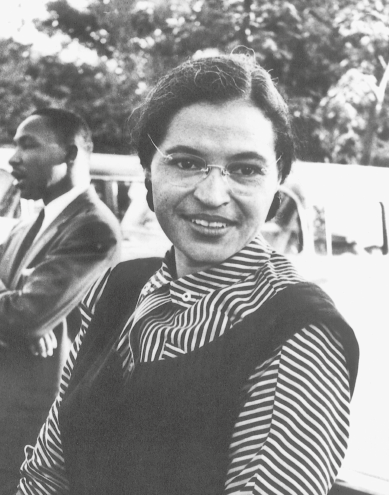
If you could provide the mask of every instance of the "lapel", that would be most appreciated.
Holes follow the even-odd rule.
[[[33,244],[22,260],[19,266],[15,271],[13,276],[9,283],[9,287],[12,291],[16,289],[21,277],[26,277],[33,268],[29,269],[27,268],[34,260],[37,256],[64,227],[68,221],[78,216],[81,211],[85,211],[86,207],[92,203],[93,203],[93,190],[88,189],[73,200],[45,230]],[[20,246],[23,235],[17,237],[19,240],[17,246]],[[24,229],[24,234],[26,233],[27,229]],[[77,219],[74,220],[76,223]]]

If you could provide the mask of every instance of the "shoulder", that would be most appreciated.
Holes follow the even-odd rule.
[[[82,313],[84,325],[84,332],[89,343],[98,339],[100,343],[108,339],[116,329],[122,330],[120,323],[125,315],[131,314],[136,304],[140,292],[143,286],[154,272],[158,269],[161,264],[162,260],[158,258],[147,258],[120,263],[114,268],[107,271],[92,287],[82,302]]]
[[[359,357],[358,343],[352,329],[344,319],[329,296],[317,285],[309,282],[299,275],[292,263],[282,255],[272,250],[269,258],[258,273],[258,287],[266,287],[268,296],[261,309],[260,316],[273,322],[273,326],[276,330],[273,335],[274,343],[282,344],[288,339],[297,334],[303,328],[309,327],[312,333],[312,325],[317,327],[315,331],[341,343],[346,359],[350,373],[350,380],[351,390],[353,390],[357,373]],[[253,313],[254,325],[259,321],[259,316]]]
[[[271,249],[269,257],[265,264],[263,265],[258,273],[258,280],[266,281],[266,283],[272,291],[274,295],[282,291],[289,286],[303,282],[305,282],[305,280],[297,271],[293,264],[284,256]]]
[[[83,304],[90,315],[94,313],[97,303],[103,298],[111,306],[115,306],[118,310],[135,294],[140,292],[144,285],[149,279],[160,267],[162,263],[162,259],[158,258],[145,258],[141,259],[130,260],[119,263],[113,268],[108,269],[95,283],[84,298]]]
[[[327,350],[331,347],[334,353],[336,348],[339,356],[343,354],[348,367],[351,393],[353,392],[358,371],[359,355],[359,347],[354,331],[339,312],[330,297],[320,288],[314,284],[307,282],[302,282],[291,285],[278,293],[269,304],[270,309],[277,312],[276,321],[276,333],[281,339],[285,337],[289,338],[293,336],[301,340],[304,333],[304,340],[310,340],[310,346],[318,345],[320,340]]]
[[[89,222],[92,219],[105,223],[109,225],[115,229],[119,229],[119,223],[117,219],[113,213],[108,207],[98,196],[95,190],[91,186],[88,190],[80,194],[74,201],[74,202],[80,206],[83,212],[84,218],[88,218]]]
[[[98,197],[94,190],[91,188],[80,194],[63,212],[63,228],[61,228],[62,235],[70,240],[73,239],[78,243],[85,243],[89,244],[95,241],[98,243],[105,240],[111,245],[112,243],[119,245],[121,238],[120,226],[118,221],[115,216],[103,202]]]
[[[111,286],[119,286],[137,288],[140,290],[149,279],[162,265],[162,258],[152,257],[154,258],[143,258],[125,261],[120,263],[112,270],[109,281]]]

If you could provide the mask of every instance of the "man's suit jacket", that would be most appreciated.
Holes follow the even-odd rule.
[[[18,469],[24,457],[23,446],[28,443],[34,443],[37,435],[58,390],[61,371],[74,336],[74,322],[79,323],[79,318],[75,310],[91,284],[107,269],[118,261],[120,238],[119,224],[113,214],[98,198],[94,190],[90,189],[76,198],[35,241],[18,266],[14,266],[15,257],[22,242],[32,223],[23,223],[15,227],[5,244],[0,247],[0,279],[2,283],[0,290],[0,339],[8,343],[8,347],[0,349],[0,492],[16,461]],[[37,338],[53,328],[59,344],[52,357],[43,358],[34,356],[28,351],[28,339]]]

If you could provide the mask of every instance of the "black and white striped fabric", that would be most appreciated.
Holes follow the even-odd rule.
[[[230,463],[225,486],[225,494],[264,494],[317,495],[326,494],[333,483],[345,454],[348,439],[350,394],[347,368],[342,346],[324,326],[315,324],[303,328],[278,349],[269,360],[257,367],[242,391],[242,406],[230,444]],[[216,339],[247,315],[258,309],[264,302],[289,285],[301,281],[290,262],[272,250],[259,236],[241,251],[222,264],[205,271],[174,280],[169,269],[169,252],[162,267],[143,288],[135,311],[125,326],[117,347],[123,359],[123,372],[130,370],[133,364],[130,342],[131,329],[136,322],[140,329],[139,349],[141,361],[151,361],[159,359],[173,359],[181,353],[187,353]],[[64,370],[60,392],[40,433],[36,447],[26,447],[26,459],[22,467],[21,491],[25,494],[69,494],[58,422],[58,409],[70,378],[72,368],[98,299],[104,288],[109,272],[90,290],[83,303],[83,323]]]

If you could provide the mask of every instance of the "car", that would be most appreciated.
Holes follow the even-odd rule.
[[[336,165],[299,162],[295,164],[293,172],[282,187],[282,203],[277,217],[265,226],[264,235],[277,250],[285,253],[304,277],[318,284],[330,295],[357,335],[360,348],[359,374],[351,406],[351,425],[349,447],[336,485],[331,494],[369,494],[380,495],[389,494],[389,394],[386,380],[389,375],[389,367],[386,355],[389,344],[389,260],[388,247],[389,169],[355,165]]]
[[[287,256],[305,278],[318,284],[330,295],[343,315],[354,329],[360,345],[360,360],[359,373],[351,407],[351,423],[349,447],[336,483],[331,491],[331,495],[389,495],[389,394],[387,382],[389,367],[386,354],[389,347],[389,246],[388,234],[389,204],[389,169],[369,166],[296,162],[290,175],[281,187],[281,204],[277,217],[265,224],[263,235],[277,250]],[[120,220],[124,237],[122,259],[132,259],[163,255],[171,244],[160,228],[155,216],[147,207],[143,171],[136,156],[92,154],[92,181],[98,193]],[[32,212],[32,207],[19,210],[18,216]]]
[[[142,168],[136,156],[108,155],[94,153],[91,162],[91,168],[92,182],[101,199],[106,203],[119,219],[123,236],[122,251],[122,260],[157,256],[162,258],[171,244],[159,226],[154,213],[149,210],[146,200],[146,190],[144,184],[144,176]]]

